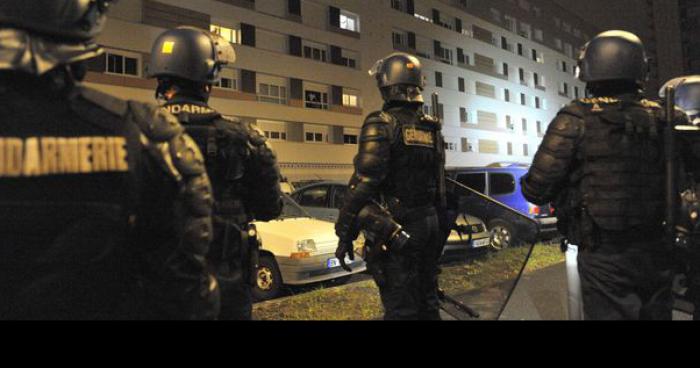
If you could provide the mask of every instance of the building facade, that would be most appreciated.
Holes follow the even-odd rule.
[[[156,37],[167,28],[188,25],[218,32],[236,45],[237,62],[224,71],[222,80],[212,94],[211,105],[227,116],[233,116],[255,123],[270,140],[277,153],[284,175],[292,181],[320,179],[347,180],[352,172],[352,160],[357,150],[357,141],[364,116],[381,107],[382,102],[374,80],[367,74],[376,61],[394,51],[408,52],[421,57],[427,76],[426,98],[433,92],[439,93],[448,153],[448,166],[478,166],[498,162],[530,162],[550,122],[560,108],[571,100],[585,95],[584,85],[575,79],[575,58],[579,49],[596,30],[562,8],[544,0],[234,0],[121,0],[113,9],[108,27],[98,41],[107,49],[106,55],[91,62],[87,84],[124,98],[154,102],[155,81],[145,79],[151,46]]]

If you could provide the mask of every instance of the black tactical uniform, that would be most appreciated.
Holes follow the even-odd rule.
[[[83,60],[100,54],[101,50],[92,40],[102,27],[109,1],[38,0],[29,2],[0,2],[0,117],[0,273],[0,319],[214,319],[218,312],[218,289],[215,278],[207,274],[205,257],[211,236],[212,194],[202,155],[174,117],[158,107],[132,101],[123,101],[84,87],[79,82]]]
[[[375,249],[381,245],[367,242],[372,250],[368,252],[368,267],[379,287],[385,311],[385,319],[439,319],[439,304],[437,293],[438,261],[444,245],[439,218],[444,218],[444,148],[439,122],[422,112],[423,100],[420,94],[424,84],[419,59],[406,54],[393,54],[377,63],[374,72],[386,103],[382,111],[371,113],[364,122],[359,142],[359,152],[355,159],[355,172],[350,182],[350,191],[336,225],[336,232],[340,239],[338,255],[341,259],[352,250],[351,242],[356,238],[358,217],[363,208],[374,201],[385,205],[410,238],[400,249],[391,247],[386,251]]]
[[[580,58],[580,79],[588,83],[589,92],[595,97],[578,100],[561,110],[550,126],[528,174],[522,181],[523,193],[528,200],[539,205],[554,201],[560,229],[571,244],[580,245],[578,264],[581,281],[585,319],[671,319],[671,257],[669,248],[664,244],[664,162],[663,129],[665,117],[659,105],[642,99],[640,89],[646,76],[646,59],[643,46],[637,36],[624,32],[613,31],[601,34],[588,43]]]
[[[205,156],[207,171],[211,179],[216,199],[214,217],[214,239],[208,258],[216,268],[217,278],[221,287],[221,320],[250,320],[252,311],[251,285],[256,281],[258,238],[251,221],[268,221],[280,216],[282,207],[279,170],[274,155],[263,136],[249,125],[237,120],[225,119],[207,104],[211,85],[217,81],[222,66],[235,60],[234,51],[228,42],[215,34],[189,27],[183,27],[164,32],[156,41],[153,48],[150,75],[158,78],[159,86],[157,95],[166,99],[165,108],[177,117],[197,143]]]

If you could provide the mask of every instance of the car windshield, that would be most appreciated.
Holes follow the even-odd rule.
[[[280,219],[303,218],[310,218],[311,216],[301,207],[288,195],[284,194],[282,197],[284,206]]]

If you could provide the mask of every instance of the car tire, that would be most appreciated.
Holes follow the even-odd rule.
[[[252,289],[252,294],[255,301],[263,301],[273,299],[279,296],[283,289],[283,282],[279,268],[273,256],[267,255],[261,255],[259,261],[259,266],[256,275],[255,284]]]
[[[495,219],[488,222],[488,227],[491,234],[491,246],[496,250],[502,250],[518,246],[520,244],[514,227],[509,223],[500,219]]]

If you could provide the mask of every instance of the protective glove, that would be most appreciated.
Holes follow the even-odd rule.
[[[339,261],[341,266],[344,270],[348,272],[352,272],[352,270],[345,262],[345,256],[348,255],[349,259],[354,261],[355,257],[354,252],[354,246],[352,242],[341,239],[338,244],[335,254]]]

